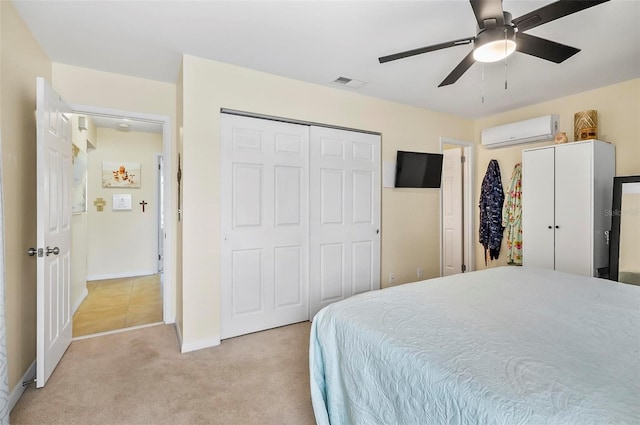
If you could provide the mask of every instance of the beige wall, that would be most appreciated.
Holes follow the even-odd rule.
[[[640,143],[638,138],[640,134],[640,78],[625,82],[522,108],[475,121],[475,140],[479,145],[481,129],[549,114],[559,114],[560,118],[559,124],[560,130],[567,133],[569,140],[573,140],[574,113],[592,108],[598,110],[598,139],[612,143],[616,146],[616,175],[629,175],[640,174]],[[506,189],[509,186],[513,169],[516,163],[521,161],[522,149],[553,144],[553,142],[541,142],[495,149],[489,149],[479,146],[476,157],[476,200],[479,195],[482,181],[490,159],[497,159],[501,169],[503,185]],[[485,268],[482,247],[476,240],[476,269]],[[506,244],[503,242],[499,259],[490,263],[489,267],[506,265]],[[478,221],[477,206],[475,212],[475,234],[477,238]]]
[[[352,92],[302,82],[185,55],[183,61],[184,172],[183,277],[183,299],[184,339],[187,344],[216,340],[220,331],[220,258],[219,121],[221,107],[378,132],[382,133],[382,160],[394,161],[397,149],[433,152],[439,152],[439,138],[443,136],[461,140],[473,140],[473,121],[462,118],[363,96]],[[439,275],[439,191],[426,189],[382,189],[382,285],[386,286],[388,273],[395,272],[399,283],[416,280],[416,268],[423,267],[425,278]]]
[[[68,103],[75,104],[87,105],[153,114],[166,115],[172,117],[172,125],[175,125],[175,84],[133,77],[53,62],[52,67],[52,79],[53,87]]]
[[[88,183],[89,205],[87,230],[88,234],[87,280],[94,280],[130,276],[139,276],[157,273],[158,267],[157,255],[159,206],[157,156],[162,153],[163,143],[162,134],[137,132],[125,132],[107,128],[97,128],[98,148],[90,153],[88,163]],[[103,161],[136,162],[140,164],[140,188],[102,188],[102,167]],[[112,199],[113,194],[130,194],[132,206],[131,211],[114,211]],[[101,213],[92,205],[96,198],[103,198],[107,203]],[[139,203],[143,200],[147,202],[144,213]]]
[[[443,150],[454,149],[461,149],[461,147],[460,145],[444,144],[443,145]]]
[[[177,158],[175,138],[176,94],[176,86],[172,84],[127,76],[57,63],[52,63],[52,86],[67,102],[77,105],[86,105],[104,108],[136,112],[169,116],[171,120],[172,132],[171,136],[172,162],[165,161],[165,166],[170,176],[175,176],[177,169]],[[176,187],[172,179],[170,183],[172,187],[172,210],[176,212]],[[175,282],[175,260],[169,269],[174,270],[169,277]],[[175,223],[167,223],[171,230],[175,235]],[[171,315],[175,314],[175,303],[171,304]],[[171,293],[171,298],[175,301],[175,293]]]
[[[12,2],[2,1],[0,5],[0,76],[1,108],[0,125],[2,133],[2,171],[5,231],[5,270],[6,286],[5,291],[9,386],[13,390],[36,357],[36,258],[27,256],[25,252],[27,248],[36,246],[36,127],[34,110],[36,102],[36,76],[51,80],[51,63],[15,10]]]

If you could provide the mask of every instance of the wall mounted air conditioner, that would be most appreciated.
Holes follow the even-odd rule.
[[[534,142],[554,139],[554,137],[558,130],[558,115],[546,115],[540,117],[490,128],[482,129],[481,138],[482,145],[488,148],[496,148],[510,145]]]

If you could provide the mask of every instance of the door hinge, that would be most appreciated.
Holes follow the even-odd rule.
[[[158,260],[161,260],[161,255],[158,255]]]
[[[465,163],[466,159],[466,158],[465,156],[461,156],[461,163]]]
[[[466,266],[467,265],[463,264],[462,263],[461,270],[463,273],[466,272]]]

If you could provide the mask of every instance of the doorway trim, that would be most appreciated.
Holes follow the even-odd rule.
[[[475,271],[474,234],[473,235],[474,224],[474,218],[473,214],[475,178],[475,143],[444,137],[440,137],[439,146],[439,153],[444,153],[444,145],[455,145],[463,148],[463,153],[466,159],[463,167],[464,171],[463,187],[464,195],[464,226],[463,230],[464,236],[464,257],[463,262],[466,267],[466,272]],[[443,190],[441,187],[439,199],[439,228],[440,276],[442,276],[444,271],[443,262],[444,258],[442,250],[443,246],[443,198]]]
[[[156,227],[158,240],[157,241],[157,250],[158,262],[157,267],[159,273],[164,273],[165,253],[165,241],[164,235],[166,235],[166,221],[164,218],[164,188],[167,183],[164,176],[165,170],[164,157],[162,153],[155,153],[156,160],[156,164],[161,172],[157,174],[156,184],[157,184],[156,196],[158,197],[158,200],[163,200],[161,207],[158,210]]]
[[[173,297],[173,289],[175,284],[173,280],[174,266],[173,262],[174,258],[173,245],[174,238],[173,229],[173,221],[174,213],[172,207],[172,189],[170,172],[171,167],[166,164],[172,164],[171,125],[171,120],[170,116],[137,112],[80,104],[69,104],[73,113],[80,114],[132,119],[133,120],[144,121],[162,124],[163,130],[163,150],[162,154],[165,166],[163,172],[164,184],[164,200],[163,205],[165,224],[165,238],[163,283],[162,287],[163,297],[163,320],[165,324],[175,323],[175,301]]]

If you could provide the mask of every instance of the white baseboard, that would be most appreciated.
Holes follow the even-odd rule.
[[[181,352],[184,352],[182,351],[183,339],[182,334],[178,323],[177,320],[174,324],[178,341],[179,347],[181,348]]]
[[[23,386],[23,382],[29,381],[35,379],[36,369],[36,361],[34,360],[27,370],[23,376],[16,385],[11,392],[9,398],[9,411],[12,411],[15,406],[24,392],[27,388],[27,386]]]
[[[142,271],[134,271],[114,273],[99,274],[89,275],[86,278],[87,281],[100,280],[120,278],[134,277],[143,276],[153,275],[158,273],[157,271],[149,270],[144,270]]]
[[[88,289],[85,287],[81,294],[73,305],[71,314],[73,316],[81,304],[88,295]]]
[[[181,342],[181,353],[185,353],[215,346],[220,345],[220,338],[212,338],[187,343]],[[182,337],[180,334],[179,338],[182,342]]]

